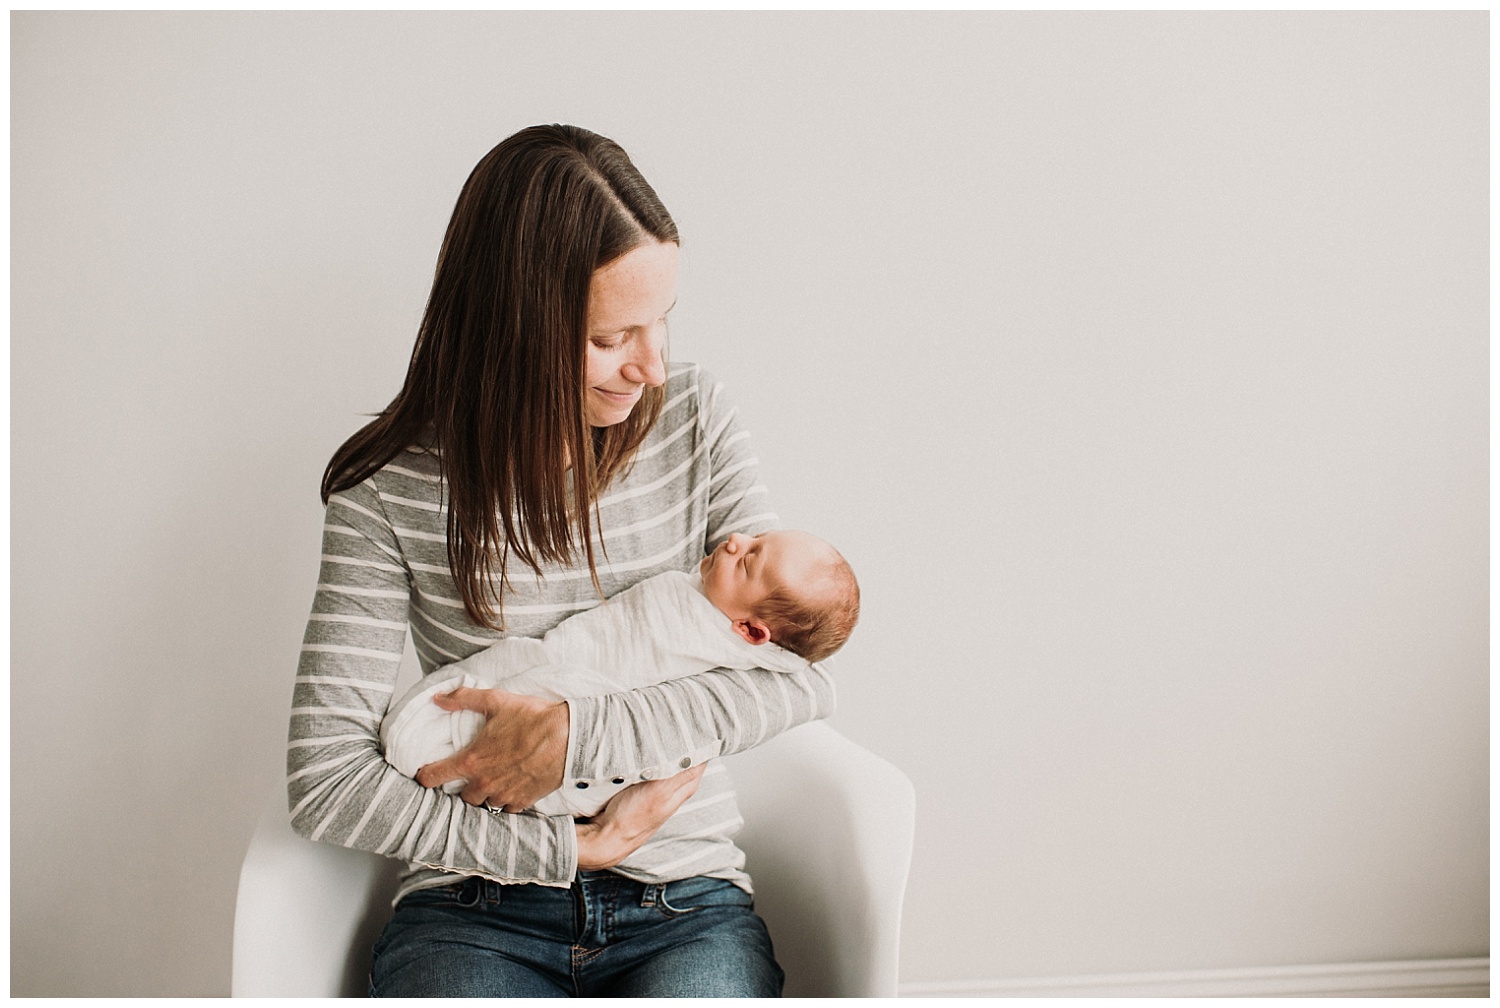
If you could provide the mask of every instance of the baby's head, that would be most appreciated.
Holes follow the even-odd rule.
[[[832,546],[808,533],[786,530],[752,536],[733,534],[699,564],[706,597],[731,620],[735,630],[751,644],[773,642],[810,661],[822,661],[845,643],[858,618],[859,588],[850,566]]]

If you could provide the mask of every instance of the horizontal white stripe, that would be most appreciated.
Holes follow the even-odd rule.
[[[397,599],[408,599],[408,592],[396,590],[361,588],[354,586],[339,585],[320,581],[316,586],[318,591],[327,591],[332,593],[352,596]]]
[[[401,526],[393,526],[393,530],[400,539],[414,539],[423,541],[447,543],[447,532],[437,533],[432,533]]]
[[[362,648],[344,645],[328,644],[304,644],[300,650],[304,653],[322,653],[374,658],[382,660],[399,660],[403,652],[399,651],[394,652],[378,649]]]
[[[305,738],[289,741],[287,745],[288,750],[337,744],[343,742],[354,742],[366,744],[370,741],[370,736],[366,733],[360,734],[350,734],[320,737],[316,738]]]
[[[436,474],[424,473],[398,466],[393,463],[387,463],[382,471],[390,472],[431,483],[441,483],[441,478]]]
[[[576,602],[525,605],[506,602],[503,610],[507,616],[534,615],[581,611],[596,607],[601,600],[595,599]],[[434,602],[445,607],[460,610],[464,608],[463,602],[459,599],[438,595],[419,589],[419,593],[423,599]],[[575,580],[588,577],[588,571],[580,572],[567,572],[565,576],[556,577],[555,580]],[[606,568],[611,571],[617,568]]]
[[[653,516],[631,525],[617,527],[606,529],[605,536],[606,543],[619,538],[655,527],[664,523],[679,515],[689,507],[697,498],[693,496],[684,496],[676,505]]]
[[[382,720],[383,714],[366,709],[344,708],[332,706],[316,706],[314,707],[293,707],[290,712],[292,716],[307,716],[311,717],[340,716],[375,722]]]
[[[422,589],[418,587],[418,594],[421,599],[446,607],[461,610],[465,609],[464,602],[460,599],[435,594]]]
[[[382,620],[371,617],[341,614],[313,613],[308,620],[315,622],[326,622],[350,624],[386,629],[404,631],[408,628],[405,622]],[[404,592],[400,597],[405,597]]]
[[[406,498],[383,492],[379,492],[379,497],[383,502],[439,514],[446,514],[447,510],[446,506],[440,505],[435,503]]]
[[[688,534],[674,544],[656,554],[627,563],[616,563],[605,559],[597,565],[601,574],[623,574],[664,564],[673,569],[685,570],[704,555],[703,542],[705,523],[695,522]],[[552,583],[585,580],[589,579],[589,570],[585,567],[571,570],[551,570],[546,572],[546,583]],[[513,611],[511,603],[507,602],[504,608],[507,614],[514,612],[519,613],[531,611],[519,605]],[[597,604],[597,599],[589,605]]]
[[[358,558],[333,555],[325,553],[321,555],[321,560],[325,562],[378,570],[393,573],[406,574],[405,569],[401,566]]]
[[[370,538],[364,533],[351,527],[325,524],[323,527],[325,532],[357,538],[361,543],[373,546],[390,558],[400,561],[400,554],[384,543]]]
[[[300,675],[295,677],[294,682],[312,685],[322,685],[345,686],[361,689],[365,689],[388,694],[393,692],[394,684],[389,684],[347,677],[311,675]]]

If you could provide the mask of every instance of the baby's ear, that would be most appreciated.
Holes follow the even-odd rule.
[[[761,645],[770,641],[770,631],[764,622],[752,618],[733,621],[733,628],[739,635],[752,645]]]

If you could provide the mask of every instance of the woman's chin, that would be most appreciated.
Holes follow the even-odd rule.
[[[613,426],[623,422],[630,416],[632,409],[601,409],[591,408],[588,412],[588,422],[592,427],[599,428]]]
[[[589,423],[595,427],[606,427],[616,425],[628,419],[640,399],[639,394],[623,401],[614,400],[593,389],[586,400],[586,412]]]

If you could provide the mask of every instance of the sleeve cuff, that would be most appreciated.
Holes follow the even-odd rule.
[[[619,753],[614,763],[600,755],[585,760],[583,753],[591,748],[597,751],[598,727],[606,701],[604,697],[567,698],[569,717],[569,740],[562,787],[566,793],[593,792],[591,799],[598,795],[609,795],[635,783],[669,777],[721,755],[724,747],[722,739],[677,754],[662,762],[643,765],[628,762],[626,753]]]

